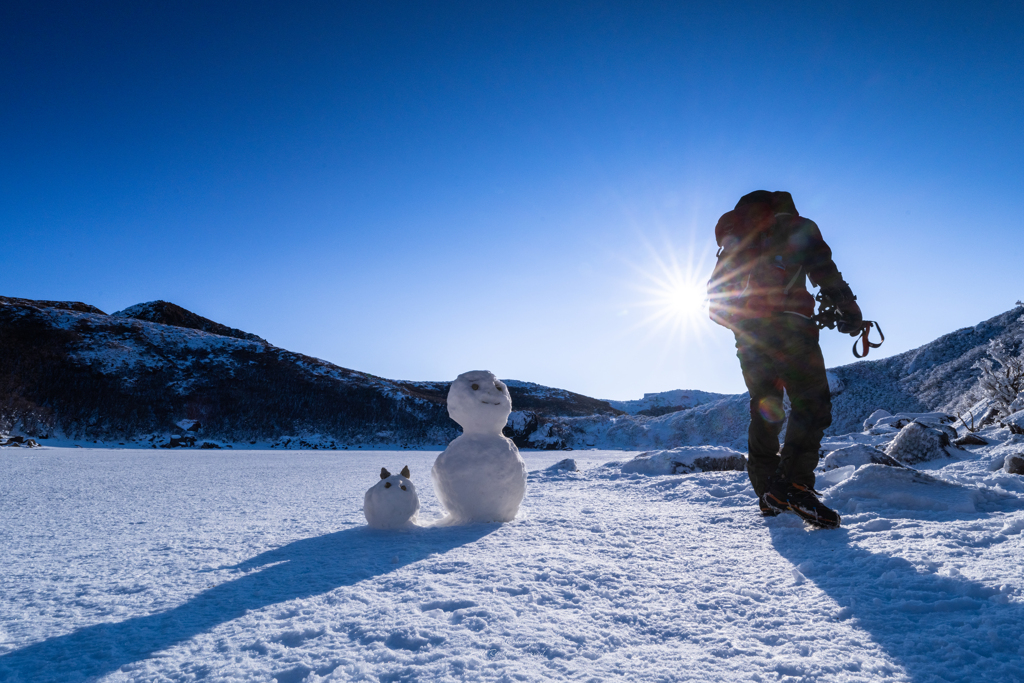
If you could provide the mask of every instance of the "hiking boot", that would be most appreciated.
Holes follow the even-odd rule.
[[[767,517],[773,517],[779,515],[780,511],[774,508],[765,501],[763,496],[758,499],[760,511],[762,516]]]
[[[769,483],[768,488],[764,494],[759,498],[759,503],[763,516],[775,516],[791,509],[788,499],[788,486],[785,484],[773,478]]]
[[[841,519],[839,514],[821,503],[816,492],[811,488],[800,484],[790,483],[786,488],[788,507],[798,515],[806,522],[822,528],[836,528],[840,526]]]

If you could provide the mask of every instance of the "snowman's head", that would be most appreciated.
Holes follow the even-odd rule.
[[[506,424],[511,411],[511,400],[506,386],[489,371],[472,371],[461,374],[452,384],[447,397],[448,414],[468,433],[500,433]]]

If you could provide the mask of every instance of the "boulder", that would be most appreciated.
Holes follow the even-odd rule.
[[[903,427],[886,449],[886,454],[905,465],[911,466],[921,463],[944,458],[955,457],[964,453],[953,445],[949,434],[945,430],[917,422],[912,422]]]
[[[988,445],[988,441],[973,433],[967,433],[953,441],[953,445]]]
[[[641,453],[622,465],[621,472],[626,473],[635,473],[651,475],[687,474],[696,472],[719,471],[742,471],[746,469],[746,457],[741,453],[725,447],[711,446],[695,446]]]
[[[1024,475],[1024,454],[1016,454],[1006,456],[1003,463],[1003,471],[1010,474]]]
[[[530,437],[539,427],[539,423],[537,415],[531,411],[512,411],[509,416],[506,426],[502,430],[503,435],[513,440],[517,447],[522,448],[527,448],[531,447],[528,442]]]
[[[1020,410],[1001,418],[1000,423],[1004,426],[1010,429],[1011,433],[1016,434],[1024,434],[1024,410]]]

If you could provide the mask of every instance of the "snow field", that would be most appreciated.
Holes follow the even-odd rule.
[[[633,453],[574,451],[581,472],[547,470],[563,453],[523,453],[530,473],[526,500],[513,523],[387,531],[369,530],[362,517],[362,497],[383,466],[395,472],[408,463],[421,494],[421,521],[443,514],[426,480],[436,452],[172,452],[43,448],[0,455],[0,680],[21,681],[433,681],[639,680],[644,681],[1024,681],[1022,577],[1024,550],[1023,478],[989,469],[987,459],[967,460],[924,474],[869,464],[847,472],[825,491],[825,500],[843,512],[843,529],[812,531],[791,514],[763,521],[742,471],[656,476],[621,471]]]

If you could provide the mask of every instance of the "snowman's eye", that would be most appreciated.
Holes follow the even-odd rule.
[[[471,387],[474,391],[479,389],[479,385],[475,383],[471,385]]]
[[[385,482],[385,488],[389,488],[392,486],[391,482]]]
[[[401,485],[401,489],[403,490],[407,490],[407,487],[405,485]]]

